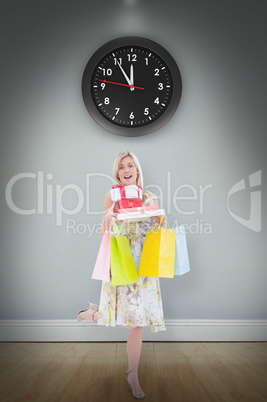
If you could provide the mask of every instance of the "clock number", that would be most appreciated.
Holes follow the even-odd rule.
[[[149,63],[149,59],[147,58],[145,58],[146,64],[147,66]]]
[[[135,54],[127,54],[128,60],[129,61],[137,61],[137,55]]]
[[[130,115],[129,114],[130,119],[134,119],[134,115],[132,111]]]
[[[115,65],[118,64],[122,65],[122,58],[117,58],[119,59],[115,58],[114,59]]]
[[[110,101],[108,97],[107,96],[104,100],[104,102],[107,106],[110,102]]]
[[[159,97],[157,97],[154,101],[154,103],[159,104]]]
[[[155,72],[154,75],[155,76],[159,76],[159,69],[157,68],[153,71]]]
[[[112,70],[113,69],[109,68],[106,70],[104,67],[103,70],[102,69],[104,77],[106,74],[109,76],[113,75],[112,74]]]
[[[163,90],[163,83],[159,83],[158,85],[158,89],[161,90]]]
[[[120,108],[115,108],[116,112],[115,114],[118,115]]]
[[[149,113],[149,108],[145,108],[144,111],[144,115],[148,115]]]
[[[101,87],[103,91],[106,85],[105,83],[101,83]]]

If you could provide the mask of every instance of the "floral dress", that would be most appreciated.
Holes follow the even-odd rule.
[[[161,293],[160,289],[159,278],[151,277],[139,277],[139,281],[131,284],[119,286],[112,286],[110,282],[102,281],[101,295],[100,300],[98,325],[111,326],[127,326],[131,327],[140,326],[144,327],[149,325],[152,332],[162,331],[166,330],[164,322]],[[137,269],[138,269],[143,244],[147,230],[151,230],[155,222],[151,219],[145,221],[126,223],[122,224],[123,233],[128,237],[135,262]],[[142,205],[149,205],[153,204],[152,193],[146,191],[148,196]]]

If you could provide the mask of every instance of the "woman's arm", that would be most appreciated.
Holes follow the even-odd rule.
[[[102,238],[105,232],[105,231],[110,229],[110,225],[112,224],[112,218],[116,218],[117,214],[117,213],[114,212],[114,207],[115,205],[111,198],[110,192],[108,192],[105,197],[104,204],[104,213],[100,229],[100,234]]]
[[[103,236],[105,231],[108,230],[110,225],[111,221],[110,215],[113,215],[114,204],[112,203],[110,192],[108,192],[105,197],[104,204],[104,213],[100,229],[100,234],[102,238]]]

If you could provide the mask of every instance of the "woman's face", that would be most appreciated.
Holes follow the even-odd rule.
[[[122,158],[120,162],[118,174],[118,177],[123,185],[125,186],[130,185],[136,185],[137,181],[137,176],[138,172],[136,168],[132,158],[129,156],[125,156],[127,157]]]

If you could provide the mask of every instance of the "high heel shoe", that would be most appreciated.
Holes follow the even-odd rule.
[[[83,321],[81,320],[87,319],[87,320],[96,322],[98,321],[94,320],[94,315],[98,310],[99,312],[99,307],[95,304],[92,303],[88,301],[88,302],[90,305],[88,309],[82,310],[78,313],[77,320],[79,321]],[[90,318],[90,311],[94,313],[92,315]]]
[[[133,397],[137,399],[141,400],[145,398],[145,395],[143,391],[136,392],[135,395],[132,390],[132,386],[128,381],[128,374],[133,373],[137,374],[137,371],[128,370],[127,372],[126,370],[126,376],[125,378],[128,383],[130,392],[131,392]]]

